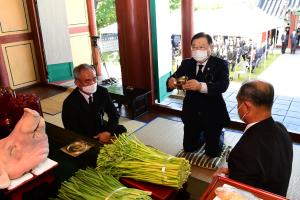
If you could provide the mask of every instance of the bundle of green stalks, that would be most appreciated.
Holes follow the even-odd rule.
[[[144,191],[132,188],[128,188],[123,185],[116,179],[110,175],[106,175],[92,168],[88,168],[85,170],[80,170],[75,173],[75,175],[71,177],[68,181],[63,182],[58,194],[58,199],[69,200],[104,200],[150,200],[151,192]]]
[[[133,135],[129,137],[127,134],[123,134],[114,140],[113,144],[106,145],[100,149],[100,152],[97,159],[97,165],[96,169],[104,173],[110,174],[118,178],[123,177],[131,178],[139,181],[148,182],[180,189],[187,180],[190,173],[190,163],[185,159],[171,156],[156,149],[149,147],[144,144]]]

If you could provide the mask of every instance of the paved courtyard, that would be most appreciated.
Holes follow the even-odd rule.
[[[296,54],[289,54],[289,50],[287,54],[281,55],[259,76],[259,79],[267,81],[273,84],[276,94],[274,103],[272,111],[272,115],[275,120],[283,123],[287,128],[291,132],[300,133],[300,64],[300,50],[298,49],[299,52],[296,52]],[[231,120],[236,121],[240,121],[239,117],[237,113],[237,104],[236,97],[238,89],[240,86],[240,84],[233,82],[231,82],[228,90],[223,94]],[[182,100],[172,98],[168,98],[161,104],[169,106],[173,108],[181,110],[182,106]]]
[[[287,128],[290,132],[295,132],[300,133],[300,98],[298,97],[284,96],[276,95],[272,110],[272,115],[275,120],[283,123]],[[227,107],[231,120],[238,121],[240,121],[237,112],[237,103],[236,99],[237,91],[236,89],[229,88],[225,94],[224,92],[224,96],[226,103]]]

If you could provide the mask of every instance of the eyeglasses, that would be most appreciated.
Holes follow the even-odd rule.
[[[97,82],[97,77],[92,77],[94,78],[87,78],[83,80],[79,80],[83,83],[89,85]]]

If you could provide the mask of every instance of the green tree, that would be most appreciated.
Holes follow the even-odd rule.
[[[107,26],[116,22],[116,13],[115,4],[115,0],[95,0],[96,14],[96,20],[98,29]]]
[[[171,12],[173,10],[179,9],[181,4],[181,0],[169,0],[169,4]]]
[[[116,22],[116,15],[115,4],[115,0],[94,0],[95,4],[96,12],[96,20],[98,29],[107,26]],[[181,0],[169,0],[170,6],[170,10],[174,10],[180,8],[181,2]]]

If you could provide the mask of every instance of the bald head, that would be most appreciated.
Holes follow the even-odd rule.
[[[274,97],[274,90],[273,86],[269,83],[259,80],[251,80],[243,83],[238,93],[237,98],[238,100],[243,101],[251,101],[255,106],[259,107],[263,107],[269,110],[273,109],[272,108]]]

